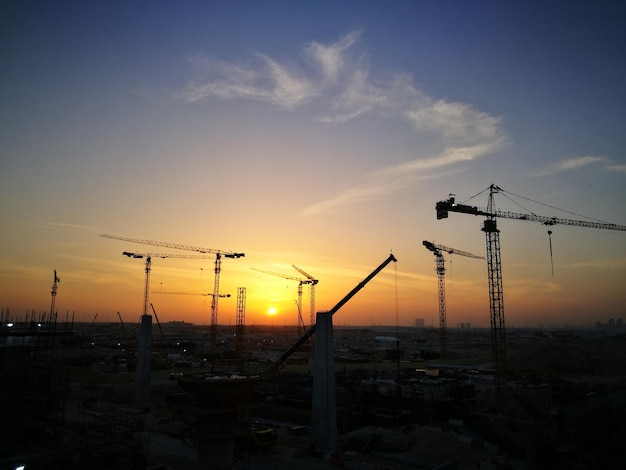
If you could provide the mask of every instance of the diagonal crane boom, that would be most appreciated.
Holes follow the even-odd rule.
[[[316,331],[316,324],[314,324],[289,348],[273,363],[268,367],[262,375],[266,378],[270,377],[277,373],[290,356],[304,344]],[[347,294],[332,308],[326,312],[326,314],[333,315],[355,295],[381,271],[391,262],[397,262],[397,260],[393,254],[390,254],[386,260],[382,262],[379,266]]]
[[[199,247],[188,245],[141,239],[136,239],[108,234],[101,234],[100,236],[113,239],[135,243],[164,247],[197,252],[206,254],[207,253],[215,254],[215,271],[213,295],[211,306],[211,344],[214,348],[217,343],[218,302],[219,296],[219,287],[221,268],[221,257],[237,259],[244,256],[246,254],[229,251],[207,248]],[[144,306],[144,315],[147,310],[147,303]]]
[[[424,246],[436,256],[436,270],[438,277],[438,291],[439,309],[440,331],[440,353],[442,358],[447,357],[447,325],[446,312],[445,289],[445,260],[442,252],[478,259],[484,259],[484,257],[460,250],[440,245],[427,241],[423,241]]]
[[[489,188],[488,204],[486,209],[457,203],[453,194],[447,200],[436,202],[437,220],[448,218],[448,212],[456,212],[486,217],[482,230],[485,234],[489,287],[490,313],[493,366],[495,370],[495,382],[498,401],[497,405],[503,412],[506,402],[507,381],[506,376],[507,359],[506,354],[506,338],[504,316],[500,239],[496,219],[501,218],[538,222],[548,226],[559,224],[608,230],[615,230],[626,231],[626,226],[595,221],[567,219],[552,217],[547,217],[530,214],[507,212],[495,209],[495,193],[505,192],[499,187],[492,184]]]
[[[312,284],[312,281],[308,279],[304,279],[280,273],[252,268],[250,269],[263,273],[279,277],[290,280],[298,281],[298,295],[297,306],[298,316],[297,325],[301,328],[303,333],[306,328],[301,314],[302,298],[302,286],[305,284]]]
[[[291,266],[311,281],[309,284],[310,306],[310,327],[315,323],[315,287],[318,283],[320,281],[300,268],[294,265]]]

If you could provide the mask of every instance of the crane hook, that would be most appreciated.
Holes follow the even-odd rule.
[[[552,276],[554,277],[553,255],[551,235],[552,233],[552,231],[551,230],[547,230],[548,235],[549,239],[549,248],[550,252],[551,264]]]

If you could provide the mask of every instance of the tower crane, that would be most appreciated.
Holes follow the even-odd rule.
[[[57,286],[60,281],[61,280],[57,277],[57,273],[55,268],[54,273],[54,279],[51,292],[51,305],[50,310],[49,321],[52,322],[53,320],[53,315],[55,320],[56,320],[56,315],[55,306],[57,291]]]
[[[236,324],[235,337],[235,357],[238,359],[243,359],[245,347],[245,321],[246,299],[246,287],[238,287],[237,302]]]
[[[457,203],[455,194],[450,194],[448,200],[436,202],[437,220],[448,218],[448,212],[456,212],[486,217],[481,231],[485,232],[489,290],[492,354],[498,405],[503,411],[505,404],[507,384],[506,375],[507,360],[506,355],[506,342],[502,280],[500,233],[495,219],[502,218],[538,222],[549,227],[557,224],[601,229],[626,231],[626,226],[589,220],[578,220],[540,216],[533,214],[509,212],[495,209],[495,194],[505,192],[499,187],[492,184],[488,187],[489,193],[487,209]]]
[[[207,255],[204,255],[164,254],[150,253],[126,252],[121,253],[128,257],[138,259],[145,259],[145,277],[144,290],[143,315],[148,315],[149,294],[150,278],[152,258],[154,257],[164,259],[168,258],[189,259],[198,259],[211,258]]]
[[[309,274],[300,268],[294,265],[291,266],[311,281],[309,284],[310,306],[310,325],[312,326],[315,322],[315,287],[319,281]]]
[[[302,286],[305,284],[312,284],[312,281],[309,279],[303,279],[288,275],[274,272],[251,268],[256,271],[275,276],[290,280],[298,281],[298,298],[297,302],[298,318],[298,326],[304,331],[306,328],[301,314],[302,298]]]
[[[205,254],[208,253],[215,254],[214,285],[212,302],[211,303],[211,345],[216,347],[217,339],[218,303],[219,295],[219,288],[221,268],[221,257],[237,259],[245,256],[245,254],[230,251],[220,250],[166,242],[131,238],[107,234],[101,234],[102,237],[130,242],[177,249],[197,252]],[[147,304],[144,304],[144,315],[147,309]],[[147,290],[145,296],[147,300]]]
[[[447,327],[446,312],[445,289],[445,259],[442,252],[478,259],[486,259],[483,257],[467,252],[437,244],[424,240],[423,245],[434,254],[436,263],[435,270],[438,276],[438,291],[439,309],[440,331],[440,349],[442,358],[447,356]]]

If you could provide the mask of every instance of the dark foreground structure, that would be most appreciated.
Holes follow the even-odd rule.
[[[439,331],[429,328],[334,328],[332,337],[334,384],[337,442],[322,452],[313,450],[314,362],[314,336],[286,361],[283,369],[269,377],[262,374],[299,337],[296,328],[247,327],[245,356],[235,359],[232,330],[220,327],[218,347],[211,346],[208,328],[181,323],[164,324],[160,335],[153,335],[151,349],[151,374],[146,406],[137,406],[137,362],[140,357],[140,324],[127,324],[125,331],[117,324],[54,324],[42,322],[1,323],[0,328],[0,469],[195,469],[218,468],[254,469],[325,468],[382,469],[622,469],[626,456],[626,336],[622,331],[592,330],[508,330],[506,339],[509,354],[508,391],[504,413],[495,405],[493,376],[490,361],[489,331],[469,328],[450,329],[446,361],[439,357]]]

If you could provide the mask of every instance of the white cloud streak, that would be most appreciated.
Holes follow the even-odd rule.
[[[335,210],[346,204],[367,201],[418,180],[434,177],[427,172],[474,160],[500,149],[505,141],[501,128],[501,119],[477,110],[467,104],[432,98],[414,85],[412,77],[405,73],[393,74],[383,78],[373,77],[367,55],[356,50],[362,31],[352,31],[333,44],[325,45],[312,41],[303,47],[304,61],[302,65],[284,65],[260,53],[249,63],[229,63],[198,55],[188,58],[198,77],[177,93],[176,98],[191,103],[217,99],[248,99],[266,102],[289,111],[314,103],[317,109],[324,109],[318,121],[329,123],[344,123],[368,114],[391,119],[398,119],[410,124],[416,134],[425,134],[437,138],[442,150],[434,156],[419,158],[401,165],[385,168],[365,177],[365,183],[341,192],[331,199],[316,204],[304,210],[305,215]]]
[[[200,77],[175,94],[175,98],[190,103],[201,102],[214,98],[228,99],[241,98],[263,101],[289,110],[306,101],[317,93],[313,83],[296,70],[291,70],[268,57],[264,55],[257,55],[260,65],[252,64],[233,64],[197,55],[188,58],[194,69],[202,75],[207,75],[211,78]]]
[[[617,172],[626,173],[626,164],[618,164],[614,165],[611,165],[607,166],[607,169],[611,171]]]
[[[608,162],[606,158],[598,156],[585,156],[583,157],[579,157],[561,160],[562,161],[555,162],[545,167],[532,175],[533,176],[548,176],[568,171],[577,170],[595,164]]]

